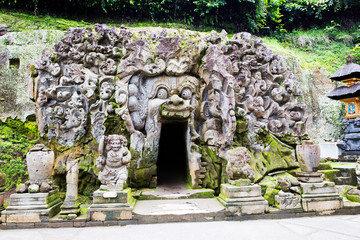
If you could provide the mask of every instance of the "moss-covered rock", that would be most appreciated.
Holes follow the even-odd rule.
[[[346,195],[346,197],[349,201],[356,202],[360,203],[360,196],[356,195]]]
[[[263,197],[269,202],[269,205],[274,205],[275,203],[275,197],[281,189],[281,187],[278,181],[278,178],[285,178],[283,177],[289,178],[291,182],[297,182],[297,179],[290,174],[285,172],[283,173],[278,174],[271,176],[266,176],[258,183],[261,187]]]
[[[330,162],[320,162],[319,165],[318,170],[332,170],[333,168]]]
[[[332,169],[330,170],[320,170],[324,175],[325,179],[328,181],[335,182],[335,178],[340,177],[341,175],[340,170],[336,169]]]
[[[264,177],[267,173],[278,170],[291,169],[298,168],[299,166],[296,160],[293,149],[283,144],[274,137],[269,134],[266,134],[266,144],[268,144],[268,148],[264,151],[255,153],[254,157],[250,163],[250,165],[255,171],[255,183]]]

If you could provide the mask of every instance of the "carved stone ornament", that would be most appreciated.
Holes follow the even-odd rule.
[[[38,126],[41,136],[47,135],[50,140],[54,138],[62,145],[71,146],[89,132],[97,142],[102,142],[99,165],[102,182],[118,182],[117,169],[107,165],[107,138],[107,119],[116,117],[130,136],[130,148],[136,152],[135,167],[153,171],[158,155],[161,124],[165,121],[181,121],[186,123],[187,156],[192,187],[200,187],[206,171],[199,148],[199,141],[216,151],[218,156],[225,158],[232,144],[238,118],[246,121],[249,140],[253,151],[261,152],[266,148],[257,142],[256,133],[265,130],[275,135],[291,134],[295,136],[303,136],[305,129],[305,105],[297,104],[295,100],[301,93],[294,75],[288,70],[280,56],[274,54],[257,39],[253,39],[249,33],[239,33],[228,39],[226,32],[205,34],[182,30],[160,29],[146,30],[142,29],[110,28],[106,25],[96,24],[94,28],[70,28],[65,38],[55,45],[52,51],[44,50],[40,60],[35,65],[37,72],[33,80],[31,96],[34,96]],[[145,174],[151,178],[156,175],[156,171]],[[111,150],[114,155],[119,150]]]
[[[116,185],[122,188],[127,179],[128,175],[128,167],[131,157],[130,152],[127,147],[127,141],[125,137],[120,135],[110,135],[108,136],[103,136],[100,141],[99,148],[99,157],[96,161],[96,165],[99,171],[99,175],[98,177],[102,184],[107,185]]]

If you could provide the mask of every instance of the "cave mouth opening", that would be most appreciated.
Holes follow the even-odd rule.
[[[187,157],[186,142],[187,122],[168,122],[162,123],[159,147],[159,153],[157,163],[157,181],[158,185],[169,185],[186,184],[188,171],[187,170]]]

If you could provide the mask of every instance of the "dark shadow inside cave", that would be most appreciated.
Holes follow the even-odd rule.
[[[158,185],[166,185],[173,184],[186,183],[187,173],[187,164],[186,141],[186,136],[187,122],[172,122],[170,123],[163,123],[162,125],[159,148],[159,153],[157,163],[157,179]]]

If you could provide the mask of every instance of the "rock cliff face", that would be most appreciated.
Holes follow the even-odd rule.
[[[35,105],[28,97],[27,77],[29,73],[28,65],[32,62],[36,61],[44,48],[50,48],[56,42],[65,36],[63,32],[54,30],[37,30],[39,31],[11,32],[0,37],[0,119],[4,121],[7,117],[18,118],[24,121],[28,115],[34,114]]]
[[[307,114],[308,118],[306,124],[306,131],[311,139],[320,142],[338,139],[342,131],[342,121],[345,115],[345,109],[343,103],[326,98],[327,93],[336,88],[339,83],[333,82],[329,79],[329,73],[318,67],[314,67],[312,70],[302,69],[298,60],[292,57],[284,57],[287,65],[295,75],[300,84],[299,86],[303,94],[296,100],[300,103],[306,104],[307,108]]]

